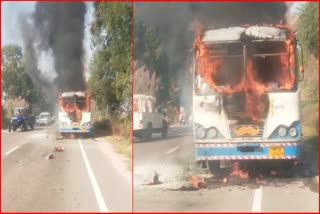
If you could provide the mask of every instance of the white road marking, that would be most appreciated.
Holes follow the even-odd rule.
[[[259,187],[259,188],[255,190],[253,200],[252,208],[252,212],[261,212],[262,206],[261,208],[262,204],[262,186]]]
[[[7,152],[5,154],[7,155],[11,153],[20,147],[21,146],[17,146]]]
[[[165,153],[166,155],[171,153],[179,149],[180,147],[181,146],[176,146],[178,147],[175,147],[171,149]]]
[[[103,196],[99,187],[96,179],[92,169],[82,145],[81,140],[78,140],[78,141],[80,148],[85,164],[90,180],[95,194],[96,199],[98,203],[100,211],[103,212],[109,212],[104,200]]]

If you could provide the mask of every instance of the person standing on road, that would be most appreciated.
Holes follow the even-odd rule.
[[[180,109],[179,114],[180,112],[179,117],[179,119],[180,125],[184,125],[185,121],[185,112],[183,107],[181,105]]]

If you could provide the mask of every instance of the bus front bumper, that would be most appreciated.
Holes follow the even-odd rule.
[[[91,127],[75,127],[73,128],[59,128],[59,132],[62,133],[90,133],[91,131]]]
[[[262,143],[195,143],[195,156],[197,161],[204,160],[241,160],[264,159],[297,159],[300,153],[301,147],[301,141],[292,142]]]

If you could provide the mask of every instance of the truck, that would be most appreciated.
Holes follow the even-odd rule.
[[[166,119],[166,114],[164,110],[160,107],[156,105],[156,99],[155,97],[142,94],[134,94],[133,97],[133,127],[134,137],[140,138],[144,138],[151,139],[153,133],[161,133],[163,139],[167,137],[167,135],[169,126]]]
[[[192,109],[193,137],[195,144],[195,160],[217,169],[227,162],[254,160],[277,160],[291,163],[298,158],[301,148],[301,139],[302,133],[301,122],[299,81],[303,80],[302,48],[294,33],[289,27],[281,25],[244,25],[224,28],[209,28],[200,30],[195,37],[194,46],[190,53],[192,53],[192,62],[190,68],[193,78],[193,103]]]
[[[36,123],[35,117],[31,115],[28,108],[22,107],[15,107],[13,111],[12,109],[12,115],[8,129],[9,132],[11,132],[11,130],[15,131],[19,128],[21,128],[21,131],[27,131],[30,127],[30,129],[34,129],[35,121]]]
[[[58,111],[59,129],[59,133],[63,135],[69,133],[80,133],[87,134],[91,133],[91,98],[89,92],[85,91],[72,91],[70,92],[64,92],[59,95],[59,106]]]

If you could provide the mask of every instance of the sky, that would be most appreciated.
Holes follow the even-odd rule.
[[[21,36],[19,26],[19,22],[18,24],[20,14],[24,13],[32,13],[34,10],[36,2],[1,2],[2,6],[1,21],[1,42],[2,46],[8,44],[16,44],[23,47],[23,41]],[[84,41],[85,55],[85,67],[88,67],[88,64],[92,56],[93,50],[89,47],[91,46],[90,31],[90,26],[93,19],[94,8],[92,2],[86,2],[87,7],[87,11],[85,19],[85,36]],[[49,62],[48,60],[48,64],[52,64]]]
[[[36,2],[1,2],[2,6],[2,22],[1,29],[2,33],[1,42],[2,45],[11,44],[17,44],[23,47],[23,43],[20,32],[18,20],[21,13],[33,13]],[[93,50],[89,47],[91,47],[90,31],[89,30],[91,23],[93,19],[94,8],[92,2],[86,2],[87,7],[87,11],[85,23],[86,26],[85,31],[84,47],[85,49],[85,67],[88,68],[89,63],[93,53]],[[52,62],[41,59],[43,65],[40,67],[50,67],[48,65],[52,65]],[[293,10],[296,10],[297,6],[302,2],[295,2],[294,5]]]

